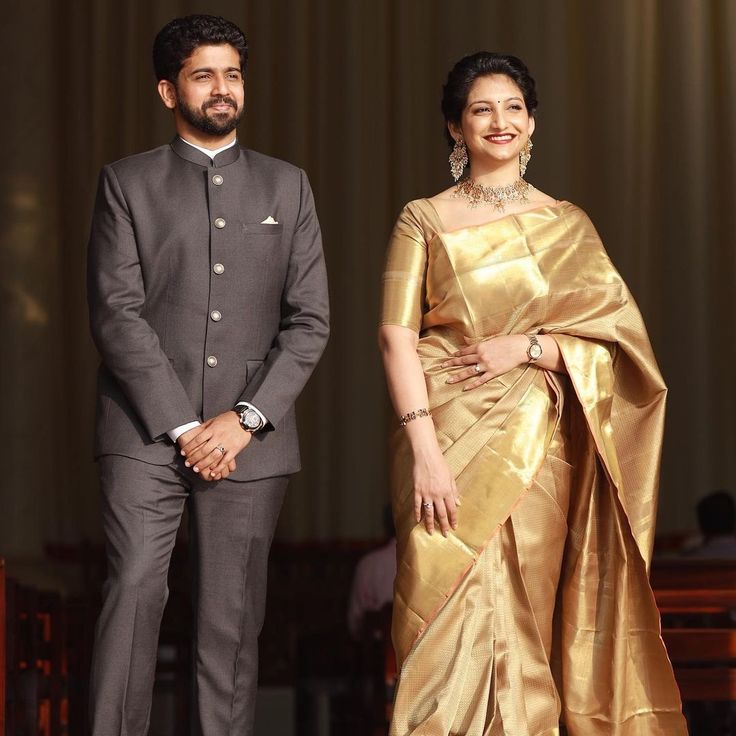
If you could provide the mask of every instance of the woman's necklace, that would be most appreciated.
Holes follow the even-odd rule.
[[[468,207],[475,208],[483,204],[492,204],[497,211],[505,212],[505,204],[518,201],[523,202],[528,201],[528,194],[533,186],[521,178],[511,184],[500,186],[489,186],[481,184],[470,178],[466,178],[457,183],[455,190],[451,196],[455,198],[464,198],[468,203]]]

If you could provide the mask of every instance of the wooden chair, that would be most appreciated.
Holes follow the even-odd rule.
[[[266,619],[260,642],[261,660],[260,683],[264,685],[286,686],[295,688],[297,732],[303,735],[327,732],[319,729],[329,728],[331,733],[347,733],[362,736],[365,730],[362,703],[355,700],[354,684],[357,655],[347,629],[347,612],[351,582],[358,559],[376,544],[369,542],[313,542],[296,544],[277,542],[272,547],[269,564],[269,581]]]
[[[656,601],[663,618],[662,636],[667,646],[683,701],[736,701],[736,584],[736,561],[682,560],[659,560],[653,564],[651,579]]]
[[[36,616],[38,622],[39,648],[39,655],[36,666],[40,673],[39,732],[45,736],[67,736],[69,731],[68,714],[68,675],[66,641],[67,637],[67,611],[64,599],[56,592],[41,592],[38,597],[38,608]]]
[[[106,560],[104,546],[83,541],[78,545],[50,544],[45,546],[45,555],[56,564],[66,563],[79,581],[79,591],[64,599],[64,623],[65,637],[62,666],[66,685],[66,694],[61,701],[61,721],[74,736],[86,736],[90,733],[89,722],[89,692],[88,685],[95,626],[101,606],[101,590],[106,570]]]
[[[0,734],[6,733],[10,736],[69,736],[68,714],[66,650],[66,616],[65,607],[60,595],[54,592],[43,592],[22,584],[11,577],[5,577],[3,565],[0,569],[0,598],[2,605],[0,616],[2,663],[2,709],[0,713]]]

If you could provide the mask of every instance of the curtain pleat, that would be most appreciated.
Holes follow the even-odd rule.
[[[701,494],[736,478],[733,375],[736,257],[733,195],[736,185],[736,1],[630,0],[591,3],[580,0],[466,1],[422,0],[222,0],[203,3],[172,0],[117,2],[26,0],[4,8],[0,52],[6,85],[0,128],[7,149],[0,175],[0,280],[3,359],[0,363],[1,465],[0,554],[37,555],[44,542],[99,538],[95,472],[91,451],[96,356],[87,332],[84,281],[85,250],[96,178],[101,164],[164,143],[172,134],[172,120],[157,98],[150,58],[154,33],[173,16],[204,10],[226,16],[245,28],[252,52],[246,78],[246,116],[239,137],[248,146],[305,167],[312,183],[324,232],[334,318],[329,348],[300,402],[304,470],[293,482],[277,534],[290,540],[379,536],[386,493],[386,435],[391,421],[375,339],[380,277],[386,241],[396,214],[407,200],[430,195],[450,185],[439,100],[448,69],[461,55],[482,49],[512,52],[525,60],[536,78],[540,102],[529,181],[553,196],[575,202],[589,213],[643,311],[670,393],[660,508],[660,531],[693,527],[693,505]]]

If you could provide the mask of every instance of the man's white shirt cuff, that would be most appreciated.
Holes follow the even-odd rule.
[[[177,427],[167,432],[167,434],[172,441],[172,442],[176,443],[176,442],[180,436],[189,430],[201,425],[200,421],[193,421]]]

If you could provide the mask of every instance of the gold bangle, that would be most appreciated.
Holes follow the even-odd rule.
[[[401,427],[405,427],[409,422],[422,417],[430,417],[431,415],[430,411],[426,408],[422,408],[415,411],[410,412],[400,417],[399,418],[399,423]]]

